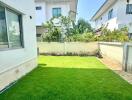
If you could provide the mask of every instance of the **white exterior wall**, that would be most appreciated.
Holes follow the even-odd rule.
[[[43,7],[42,8],[42,10],[36,10],[36,16],[37,16],[36,20],[36,24],[37,26],[41,26],[42,24],[43,23],[44,23],[49,20],[53,17],[52,14],[52,8],[61,8],[61,14],[64,16],[68,16],[69,15],[70,7],[70,2],[66,2],[52,3],[47,3],[44,1],[40,2],[36,2],[36,7],[39,6]]]
[[[70,4],[66,3],[49,3],[51,4],[47,4],[47,11],[46,16],[47,14],[46,18],[47,16],[47,20],[49,20],[53,17],[52,14],[52,8],[61,8],[61,14],[64,16],[68,16],[69,14],[70,8]]]
[[[119,8],[121,9],[118,9],[118,20],[119,28],[124,27],[122,26],[127,26],[129,28],[129,32],[132,33],[132,14],[126,14],[126,4],[127,6],[126,0],[121,0],[117,1],[119,2]],[[130,0],[130,4],[132,4],[132,0]]]
[[[96,25],[96,29],[97,29],[101,28],[102,24],[104,26],[108,25],[107,28],[111,30],[117,29],[118,28],[117,21],[118,7],[118,2],[116,2],[113,6],[109,8],[106,12],[101,15],[103,16],[101,16],[97,19],[95,23]],[[113,9],[113,17],[112,15],[113,18],[109,20],[108,19],[108,14],[111,9]],[[101,19],[102,17],[102,21]]]
[[[36,6],[41,6],[43,8],[40,10],[36,10],[36,24],[37,26],[41,26],[43,23],[47,21],[46,16],[46,10],[47,12],[46,7],[46,3],[44,2],[38,2],[34,3],[37,4],[34,6],[38,7]]]
[[[131,32],[132,34],[132,14],[127,15],[126,12],[126,7],[127,3],[126,0],[116,0],[118,1],[114,4],[105,12],[95,21],[96,29],[98,29],[103,25],[107,25],[107,23],[109,23],[107,28],[111,30],[117,29],[125,26],[128,26],[130,34]],[[109,20],[108,19],[108,14],[111,9],[113,9],[113,18]],[[130,0],[130,3],[132,3],[132,0]],[[102,20],[101,19],[102,16]]]
[[[33,59],[37,58],[37,50],[36,39],[36,35],[35,18],[35,9],[34,9],[35,7],[34,0],[0,0],[2,2],[6,4],[10,7],[19,11],[23,13],[23,24],[24,46],[25,46],[24,48],[9,50],[5,50],[1,51],[0,49],[0,74],[8,70],[15,68],[17,66],[21,65],[21,64]],[[32,16],[32,19],[30,19],[30,16]],[[35,64],[34,66],[36,66]]]

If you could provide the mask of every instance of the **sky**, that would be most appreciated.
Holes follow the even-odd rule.
[[[78,0],[78,7],[77,14],[78,12],[77,17],[77,21],[79,18],[83,18],[91,23],[94,28],[94,24],[91,22],[90,21],[91,17],[95,14],[100,7],[106,0]]]

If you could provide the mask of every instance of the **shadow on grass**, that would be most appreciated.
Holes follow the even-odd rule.
[[[43,67],[47,66],[47,64],[39,64],[38,67]]]

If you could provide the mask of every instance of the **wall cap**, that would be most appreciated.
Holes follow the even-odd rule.
[[[117,42],[99,42],[99,44],[107,45],[120,46],[124,46],[125,43]]]

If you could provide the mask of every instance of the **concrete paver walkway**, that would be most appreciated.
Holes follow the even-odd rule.
[[[122,65],[118,63],[115,61],[114,61],[111,59],[107,57],[105,57],[101,59],[98,59],[104,64],[110,68],[112,70],[119,75],[125,80],[131,84],[132,84],[132,74],[130,73],[128,73],[122,70]]]

